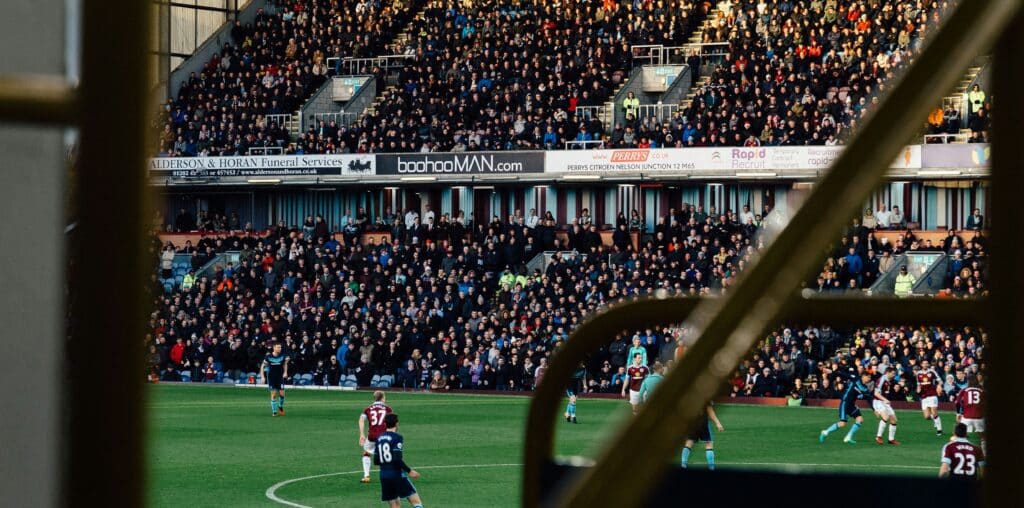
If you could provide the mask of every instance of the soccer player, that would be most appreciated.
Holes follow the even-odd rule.
[[[641,364],[646,366],[648,363],[647,351],[645,347],[641,345],[641,341],[639,335],[634,335],[632,341],[632,345],[629,350],[627,358],[633,358],[637,354],[641,354],[642,356]]]
[[[957,423],[954,429],[954,439],[943,447],[939,477],[943,478],[964,479],[973,479],[981,476],[984,463],[984,453],[980,448],[967,441],[967,426],[963,423]]]
[[[385,393],[378,390],[373,393],[374,402],[363,410],[358,420],[359,436],[359,443],[363,450],[362,457],[362,463],[364,475],[361,481],[363,483],[370,483],[371,458],[376,448],[376,440],[387,430],[385,424],[385,417],[392,413],[392,409],[386,405]],[[367,426],[370,430],[367,436]]]
[[[857,444],[853,437],[863,423],[863,417],[856,404],[856,400],[865,398],[871,391],[868,386],[872,375],[865,371],[860,374],[860,379],[851,379],[849,385],[842,396],[839,405],[839,420],[828,428],[820,432],[819,441],[823,443],[829,434],[845,426],[848,419],[852,416],[856,419],[842,442],[849,444]]]
[[[649,372],[648,366],[642,364],[643,359],[641,353],[636,353],[632,356],[633,362],[627,370],[627,375],[628,383],[623,386],[622,397],[626,397],[627,388],[629,392],[629,400],[634,416],[638,413],[641,400],[639,392],[643,383]]]
[[[721,423],[716,414],[712,404],[707,406],[705,414],[695,430],[685,441],[681,456],[681,468],[687,468],[692,448],[697,440],[705,442],[705,453],[709,471],[715,469],[715,460],[713,434],[711,429],[710,422],[713,421],[718,431],[723,432],[724,428]]]
[[[966,425],[966,432],[973,432],[978,434],[982,451],[986,452],[985,425],[983,417],[983,391],[973,376],[969,380],[968,387],[962,390],[958,395],[956,401],[957,413],[957,422]]]
[[[390,412],[384,418],[386,431],[378,437],[376,444],[375,461],[380,467],[381,491],[381,499],[388,504],[389,508],[400,508],[402,499],[407,499],[414,508],[424,508],[421,499],[410,479],[418,479],[420,475],[416,470],[410,468],[403,460],[403,437],[397,433],[398,415]]]
[[[270,392],[272,416],[284,415],[285,392],[283,388],[283,381],[288,375],[289,360],[288,356],[283,353],[282,346],[280,342],[275,341],[272,346],[272,351],[265,356],[260,369],[260,384],[264,383],[264,376],[266,378]]]
[[[882,437],[885,430],[886,422],[889,426],[888,439],[888,443],[892,445],[899,445],[899,442],[895,440],[895,436],[897,427],[897,418],[889,400],[886,395],[890,393],[892,388],[895,376],[895,369],[892,367],[888,367],[883,375],[877,380],[874,392],[873,409],[874,413],[880,419],[875,441],[880,445],[885,443]]]
[[[663,378],[665,367],[660,361],[655,361],[653,368],[653,373],[646,378],[641,385],[640,392],[641,401],[645,402],[659,382],[660,383]]]
[[[921,402],[921,406],[924,418],[932,420],[938,437],[942,435],[942,427],[941,420],[938,414],[938,396],[941,392],[941,379],[934,369],[931,368],[928,360],[922,360],[921,368],[916,374],[917,384],[917,391]]]
[[[585,381],[586,368],[585,363],[581,361],[569,384],[566,391],[569,401],[566,408],[565,417],[567,422],[578,423],[576,414],[577,396],[583,389]]]

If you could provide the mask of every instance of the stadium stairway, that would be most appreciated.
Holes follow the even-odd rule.
[[[990,59],[989,55],[976,58],[974,64],[968,68],[956,86],[949,95],[943,97],[941,104],[943,110],[952,107],[960,112],[961,120],[961,128],[955,136],[948,140],[949,143],[966,143],[972,134],[970,129],[966,128],[969,117],[969,106],[967,95],[971,86],[979,80],[979,76],[988,65]]]
[[[394,54],[405,54],[409,43],[412,39],[412,32],[418,23],[422,23],[425,18],[425,12],[430,3],[425,2],[420,5],[418,10],[411,21],[400,31],[389,45]],[[359,117],[358,123],[368,116],[372,116],[376,113],[376,109],[383,101],[385,97],[390,97],[397,89],[397,78],[392,81],[389,76],[385,81],[386,85],[383,90],[379,91],[376,97],[367,108],[365,108]]]
[[[685,113],[702,87],[710,83],[710,72],[705,72],[704,69],[700,69],[700,78],[694,81],[691,85],[690,90],[686,93],[685,98],[680,101],[678,110]],[[699,27],[690,37],[689,42],[694,44],[698,44],[702,42],[704,37],[704,33],[710,25],[720,17],[721,12],[716,6],[708,14]],[[702,62],[701,67],[704,67]]]

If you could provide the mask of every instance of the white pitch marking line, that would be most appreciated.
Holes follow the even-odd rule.
[[[338,472],[315,475],[293,479],[285,480],[273,485],[266,490],[265,494],[268,499],[277,503],[297,508],[311,508],[311,507],[286,500],[281,498],[276,495],[276,491],[280,488],[293,483],[326,477],[357,474],[362,474],[362,470],[355,471]],[[508,464],[480,464],[446,465],[422,466],[413,469],[446,469],[469,468],[487,468],[510,467],[519,467],[523,464],[506,463]]]
[[[910,465],[849,464],[791,463],[751,462],[719,462],[720,465],[729,466],[785,466],[797,468],[802,467],[838,467],[896,469],[938,469],[932,466]],[[265,493],[266,497],[272,501],[296,508],[313,508],[308,506],[286,500],[276,495],[276,491],[282,487],[294,483],[315,479],[334,476],[361,474],[362,470],[338,472],[315,475],[282,481],[269,487]],[[483,464],[445,465],[423,466],[415,469],[448,469],[471,468],[519,467],[523,464]]]

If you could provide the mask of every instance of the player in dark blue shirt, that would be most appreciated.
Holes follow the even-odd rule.
[[[282,352],[282,344],[279,342],[275,342],[272,346],[272,352],[267,354],[262,363],[260,370],[260,383],[264,383],[264,377],[266,377],[270,392],[272,413],[273,416],[284,415],[284,410],[285,392],[283,388],[283,383],[288,374],[289,358]]]
[[[387,430],[377,438],[376,444],[375,461],[380,467],[381,493],[381,499],[388,504],[390,508],[400,508],[402,499],[407,499],[414,508],[423,508],[421,499],[410,480],[419,478],[419,473],[407,465],[403,460],[403,436],[397,433],[398,417],[396,413],[389,413],[384,418]]]
[[[578,367],[570,381],[566,390],[566,394],[569,400],[565,413],[566,422],[577,423],[576,410],[578,394],[583,392],[585,388],[586,365],[581,361]]]
[[[851,416],[856,419],[842,442],[849,444],[856,444],[853,437],[865,420],[855,402],[859,399],[865,399],[870,397],[872,393],[871,385],[871,374],[865,370],[857,377],[852,378],[843,394],[839,404],[839,420],[820,433],[819,441],[823,443],[829,434],[845,426],[847,421]]]

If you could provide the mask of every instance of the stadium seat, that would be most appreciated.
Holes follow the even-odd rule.
[[[236,383],[234,379],[224,376],[226,377],[222,377],[220,382],[221,382],[225,384],[234,384]]]
[[[343,377],[341,382],[341,386],[346,387],[356,388],[358,385],[358,381],[355,375],[348,375]]]
[[[394,375],[385,375],[380,377],[380,381],[381,387],[385,388],[389,388],[394,385]]]
[[[191,382],[191,372],[186,370],[184,370],[179,373],[182,379],[182,382]]]
[[[381,375],[374,375],[371,380],[370,384],[371,388],[377,388],[381,379]]]

